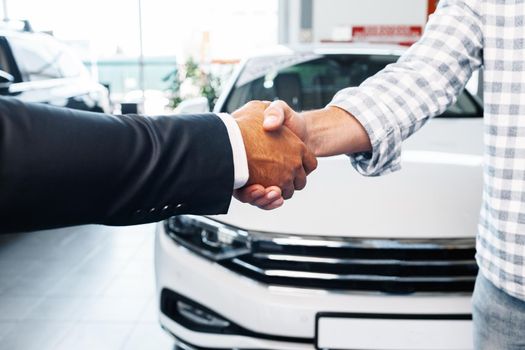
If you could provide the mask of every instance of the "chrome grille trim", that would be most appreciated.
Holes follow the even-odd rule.
[[[415,240],[340,238],[314,237],[283,237],[279,235],[249,232],[252,238],[252,252],[221,263],[226,267],[244,276],[271,286],[281,286],[327,290],[374,292],[402,294],[419,293],[471,293],[477,274],[477,266],[474,258],[475,250],[475,239],[459,239]]]
[[[457,282],[461,281],[466,282],[470,282],[475,281],[475,276],[440,277],[404,277],[392,276],[370,275],[343,275],[323,273],[318,273],[302,271],[278,270],[264,270],[239,259],[233,259],[234,263],[255,272],[266,276],[273,277],[300,278],[347,281],[376,281],[381,282],[385,281],[406,282]]]
[[[472,239],[467,238],[423,239],[384,239],[345,237],[332,237],[312,236],[302,237],[294,235],[286,235],[273,233],[257,232],[250,233],[256,238],[260,238],[282,246],[328,247],[329,248],[370,248],[393,249],[448,249],[452,250],[461,249],[468,249],[472,247]]]
[[[273,254],[257,253],[253,254],[253,257],[260,259],[266,259],[274,261],[298,262],[313,263],[340,264],[372,265],[376,265],[379,263],[382,265],[392,265],[415,266],[440,266],[463,265],[468,265],[472,264],[472,260],[444,261],[433,261],[429,260],[411,261],[395,260],[381,259],[383,260],[375,259],[345,259],[329,258],[309,256]]]

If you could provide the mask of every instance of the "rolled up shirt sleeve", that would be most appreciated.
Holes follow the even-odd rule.
[[[435,14],[431,16],[422,38],[415,44],[395,63],[390,65],[358,86],[339,91],[329,105],[344,109],[351,114],[362,124],[369,136],[372,147],[371,152],[350,155],[352,163],[360,174],[370,176],[383,175],[400,169],[400,156],[403,141],[426,123],[428,119],[444,112],[448,106],[454,103],[474,71],[481,65],[482,35],[479,11],[480,2],[476,0],[442,0]]]

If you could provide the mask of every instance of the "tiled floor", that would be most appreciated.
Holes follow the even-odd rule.
[[[4,350],[140,350],[173,349],[173,340],[162,331],[157,321],[153,263],[154,225],[118,228],[99,226],[87,226],[14,235],[0,236],[0,349]]]

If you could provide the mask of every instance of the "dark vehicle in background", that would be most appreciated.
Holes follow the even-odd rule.
[[[91,78],[88,71],[79,58],[72,53],[69,48],[48,34],[33,32],[27,22],[23,29],[17,30],[7,23],[2,23],[0,27],[0,96],[17,98],[25,102],[37,102],[51,104],[57,106],[97,112],[110,112],[110,106],[108,90]]]

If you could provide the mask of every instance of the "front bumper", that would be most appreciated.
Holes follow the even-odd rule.
[[[166,315],[161,313],[159,322],[176,337],[195,348],[214,349],[315,349],[317,318],[320,313],[374,315],[382,315],[383,321],[389,319],[387,315],[420,315],[425,318],[442,315],[470,315],[470,295],[415,294],[406,296],[399,296],[374,293],[335,293],[325,290],[268,286],[239,275],[217,264],[202,258],[175,243],[164,231],[164,225],[159,223],[156,244],[156,262],[157,286],[159,294],[164,289],[171,290],[198,303],[251,332],[251,336],[230,334],[205,333],[189,329],[175,322]],[[470,321],[463,321],[461,325],[463,332],[456,333],[446,349],[471,349]],[[395,343],[381,349],[400,349]],[[433,349],[432,344],[423,345],[419,349]],[[374,346],[374,338],[378,334],[372,334],[369,346]],[[450,320],[449,325],[452,329],[456,324],[457,320]],[[411,337],[411,330],[407,328],[406,337]],[[366,349],[366,343],[359,346]]]

